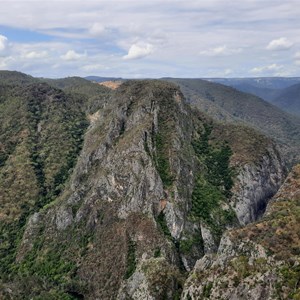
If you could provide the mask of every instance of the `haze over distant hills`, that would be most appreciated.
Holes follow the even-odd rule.
[[[278,91],[277,95],[273,98],[272,103],[276,105],[284,110],[296,115],[300,116],[300,83],[293,85]]]
[[[296,115],[300,115],[300,77],[263,77],[259,78],[207,78],[206,80],[219,83],[236,88],[237,90],[255,95],[271,103],[288,112]]]
[[[252,86],[257,88],[278,89],[282,89],[288,87],[297,83],[300,83],[300,77],[258,77],[254,78],[202,78],[209,81],[215,82],[234,87],[239,86],[247,85]]]

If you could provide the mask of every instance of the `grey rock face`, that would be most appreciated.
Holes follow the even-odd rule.
[[[299,248],[299,207],[300,169],[298,164],[291,172],[280,189],[268,204],[267,212],[261,220],[243,227],[228,231],[223,236],[216,254],[207,254],[198,261],[185,283],[181,299],[200,299],[204,298],[236,300],[241,299],[253,300],[290,299],[297,298],[299,294],[299,251],[295,250]]]
[[[203,224],[201,224],[201,231],[204,247],[204,252],[208,254],[210,253],[214,253],[218,250],[217,249],[216,243],[212,234],[208,227]]]
[[[130,278],[126,281],[124,281],[119,290],[118,294],[117,299],[124,300],[128,299],[129,297],[132,299],[137,300],[141,299],[154,300],[155,298],[151,296],[151,294],[148,281],[144,273],[141,269],[141,265],[138,268]]]
[[[286,176],[286,168],[277,150],[274,145],[273,147],[269,147],[268,152],[257,163],[244,165],[239,171],[233,190],[234,195],[232,198],[232,206],[235,211],[241,225],[245,225],[258,219],[263,213],[269,200],[277,191],[283,182]]]
[[[65,230],[68,226],[72,224],[73,218],[72,212],[70,208],[68,209],[62,207],[57,211],[56,216],[56,224],[57,230]]]
[[[17,262],[21,261],[28,252],[30,252],[33,247],[33,242],[35,237],[39,234],[40,228],[40,223],[42,222],[42,218],[41,214],[37,213],[34,213],[29,219],[27,223],[26,229],[23,235],[23,236],[19,249],[18,253],[16,258]]]
[[[164,211],[167,224],[170,230],[171,235],[175,238],[178,239],[183,229],[184,221],[184,212],[181,211],[177,209],[173,203],[168,202],[166,206]]]
[[[193,271],[185,283],[184,290],[181,299],[200,299],[204,297],[211,299],[228,299],[232,300],[245,299],[251,300],[262,299],[273,299],[276,291],[274,286],[278,278],[275,271],[270,268],[265,269],[258,264],[271,265],[275,268],[274,260],[270,257],[268,257],[263,247],[250,241],[237,244],[232,242],[230,236],[224,235],[221,241],[217,254],[207,254],[197,262]],[[245,279],[244,275],[246,265],[252,271]],[[243,255],[247,252],[247,258]]]

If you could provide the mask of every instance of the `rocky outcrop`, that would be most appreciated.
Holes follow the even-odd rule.
[[[180,295],[180,289],[183,282],[183,277],[175,266],[168,263],[165,258],[160,257],[158,258],[153,258],[145,260],[142,260],[134,273],[126,282],[124,281],[119,290],[117,298],[121,300],[132,299],[136,300],[143,299],[147,299],[151,300],[164,298],[171,299]]]
[[[59,253],[60,259],[67,260],[74,270],[79,281],[70,292],[82,294],[91,299],[109,299],[129,295],[135,299],[141,295],[149,295],[145,299],[163,297],[166,292],[169,298],[177,291],[180,274],[180,259],[175,243],[179,238],[183,229],[188,207],[187,199],[191,197],[193,186],[193,160],[191,142],[192,124],[188,114],[188,109],[179,91],[172,85],[154,81],[149,83],[137,82],[124,84],[103,111],[94,115],[93,122],[86,134],[84,146],[68,187],[60,198],[40,212],[38,217],[31,219],[27,226],[26,233],[19,248],[19,263],[25,267],[28,263],[28,254],[35,251],[36,255],[52,252]],[[170,272],[161,274],[162,278],[155,273],[165,266],[169,266]],[[167,109],[171,110],[171,120],[163,120],[163,114]],[[165,281],[172,284],[168,291],[163,288]],[[42,272],[43,265],[37,262],[37,273]],[[87,291],[80,286],[89,286]],[[74,275],[70,273],[68,283]]]
[[[300,295],[300,254],[299,249],[300,241],[299,224],[300,200],[299,196],[300,186],[300,169],[298,165],[291,173],[276,196],[272,199],[267,209],[267,213],[259,222],[249,225],[244,228],[230,231],[223,237],[216,255],[206,255],[198,261],[193,271],[185,283],[182,299],[252,299],[298,299]]]
[[[241,225],[245,225],[249,223],[253,222],[263,215],[268,202],[281,186],[286,176],[286,168],[284,163],[281,158],[279,153],[275,146],[272,144],[267,148],[267,152],[260,158],[258,162],[250,163],[245,164],[239,171],[233,189],[232,205],[235,211]]]

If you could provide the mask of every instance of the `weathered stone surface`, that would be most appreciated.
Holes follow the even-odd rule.
[[[72,212],[70,208],[61,207],[56,213],[56,224],[57,230],[64,230],[69,226],[71,225],[73,221],[73,217]]]
[[[270,146],[266,155],[263,156],[258,162],[244,165],[239,171],[233,190],[234,195],[232,198],[232,204],[241,225],[244,225],[254,221],[261,217],[264,212],[268,202],[276,193],[286,177],[286,169],[278,151],[275,146]]]

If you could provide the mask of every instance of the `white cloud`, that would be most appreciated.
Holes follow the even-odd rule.
[[[266,49],[269,50],[276,51],[287,50],[291,48],[294,44],[294,43],[287,39],[288,38],[282,37],[281,38],[273,40],[267,45]]]
[[[271,65],[259,67],[256,67],[250,70],[251,73],[260,74],[260,73],[269,72],[277,72],[283,69],[283,66],[282,65],[272,64]]]
[[[46,1],[34,0],[1,0],[1,12],[0,25],[10,29],[14,36],[12,43],[10,35],[6,34],[9,41],[5,57],[12,56],[15,60],[9,63],[8,68],[45,76],[79,75],[88,72],[130,77],[140,73],[140,77],[163,76],[186,77],[229,76],[248,76],[251,68],[271,65],[275,62],[279,65],[284,63],[284,70],[291,70],[299,77],[299,69],[295,64],[299,59],[280,51],[268,52],[265,47],[277,49],[289,47],[292,42],[296,45],[300,45],[300,30],[298,24],[300,9],[299,0],[254,0],[234,1],[230,7],[227,0],[204,0],[200,1],[190,0],[183,1],[175,0],[154,0],[150,2],[137,0],[123,0],[105,1],[85,0],[83,5],[81,0],[50,0]],[[48,55],[40,65],[37,52],[47,51]],[[232,74],[224,74],[227,68],[234,70]],[[265,70],[258,74],[277,72],[273,70]],[[151,54],[151,59],[133,59],[144,57]],[[130,67],[124,69],[124,58],[127,63]],[[94,68],[100,62],[104,68]],[[0,58],[5,55],[2,51]],[[280,40],[276,44],[273,40]],[[29,58],[24,57],[27,52]],[[105,71],[107,67],[112,69]]]
[[[13,57],[9,56],[5,57],[3,57],[1,58],[0,56],[0,69],[5,70],[3,69],[8,69],[11,63],[12,63],[16,60]]]
[[[123,56],[123,58],[127,60],[134,59],[139,59],[147,56],[153,53],[153,45],[148,43],[149,44],[133,44],[130,48],[127,55]]]
[[[29,51],[31,52],[24,53],[22,56],[23,58],[28,59],[39,59],[48,57],[48,55],[49,55],[47,51]]]
[[[7,66],[8,65],[6,60],[0,57],[0,70],[2,70],[6,68]]]
[[[6,36],[2,35],[0,35],[0,56],[5,56],[7,55],[8,45],[8,40]]]
[[[227,69],[224,71],[224,75],[227,76],[233,73],[233,70],[229,69]]]
[[[294,59],[294,63],[296,66],[300,66],[300,51],[299,51],[295,53],[293,57],[295,60]]]
[[[95,23],[89,28],[89,32],[92,36],[96,36],[95,37],[104,35],[107,31],[106,27],[101,24],[96,22],[97,23]]]
[[[73,50],[71,50],[67,51],[64,55],[61,55],[61,57],[63,60],[70,61],[75,61],[80,60],[86,57],[86,53],[82,54],[78,53]]]
[[[242,52],[242,49],[240,48],[229,48],[225,45],[221,45],[223,46],[220,46],[206,50],[200,52],[200,55],[213,56],[223,56],[237,54]]]
[[[4,35],[0,35],[0,51],[2,51],[6,49],[8,40],[7,37],[3,36]]]
[[[300,61],[300,51],[299,51],[295,53],[294,57],[295,59],[299,59]]]

